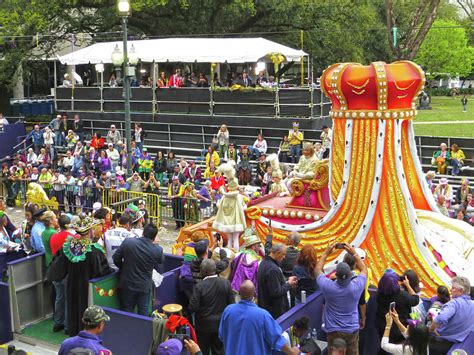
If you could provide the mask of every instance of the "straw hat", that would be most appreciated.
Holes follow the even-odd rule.
[[[253,230],[249,229],[248,231],[247,229],[243,238],[244,242],[242,247],[247,248],[251,246],[256,244],[260,244],[261,242],[260,238],[257,236],[255,234]]]

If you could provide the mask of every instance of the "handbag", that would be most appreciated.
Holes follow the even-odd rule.
[[[67,272],[67,265],[66,258],[63,252],[59,251],[54,257],[46,272],[46,279],[52,282],[59,282],[63,280],[66,276]]]

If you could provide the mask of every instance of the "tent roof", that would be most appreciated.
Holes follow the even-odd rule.
[[[142,62],[178,62],[191,63],[195,62],[210,63],[237,63],[256,62],[263,59],[267,55],[271,53],[281,53],[290,61],[300,62],[301,56],[308,56],[304,51],[294,49],[263,38],[165,38],[159,39],[128,41],[128,49],[133,44],[136,51]],[[61,63],[70,65],[107,63],[112,63],[111,55],[117,44],[122,51],[122,41],[117,42],[109,42],[97,43],[69,54],[57,57]]]

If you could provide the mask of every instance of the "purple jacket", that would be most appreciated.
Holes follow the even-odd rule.
[[[61,345],[58,355],[67,355],[70,351],[74,349],[79,348],[89,349],[93,351],[95,355],[111,355],[112,353],[106,348],[102,344],[102,340],[100,337],[85,331],[81,331],[77,336],[66,339]]]

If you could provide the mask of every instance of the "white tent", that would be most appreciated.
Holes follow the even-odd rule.
[[[195,62],[206,63],[253,63],[261,60],[269,62],[269,58],[264,58],[271,53],[279,53],[285,56],[287,61],[300,62],[302,56],[308,56],[304,51],[294,49],[263,38],[165,38],[159,39],[128,41],[128,50],[133,45],[142,62],[154,62],[158,63],[169,62],[176,62],[191,63]],[[112,63],[111,56],[117,44],[122,51],[123,47],[122,42],[106,42],[95,44],[63,56],[57,57],[62,64],[73,65],[107,63]]]

